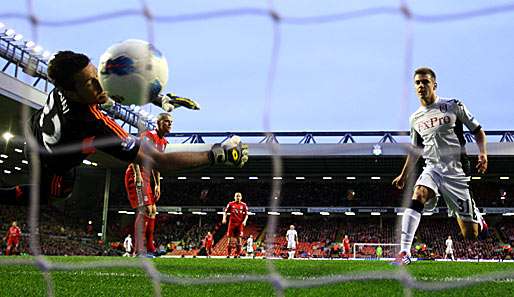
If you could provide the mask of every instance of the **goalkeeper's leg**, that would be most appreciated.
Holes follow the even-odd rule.
[[[9,205],[27,205],[29,200],[30,194],[30,185],[19,185],[11,187],[0,188],[0,204]]]
[[[64,173],[56,174],[45,170],[40,173],[39,190],[39,205],[45,205],[65,200],[71,197],[75,180],[75,169],[73,169]],[[32,191],[32,185],[28,184],[23,184],[21,185],[17,185],[12,187],[0,188],[0,204],[11,205],[27,205],[29,204]]]

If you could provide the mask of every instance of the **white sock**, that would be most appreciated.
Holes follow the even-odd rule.
[[[402,226],[401,231],[402,229],[401,240],[401,252],[406,252],[409,256],[412,245],[413,240],[421,218],[421,214],[413,209],[407,208],[404,212],[402,220]]]
[[[482,232],[484,228],[484,223],[483,218],[479,210],[475,207],[475,210],[474,210],[476,214],[479,226],[479,232]]]

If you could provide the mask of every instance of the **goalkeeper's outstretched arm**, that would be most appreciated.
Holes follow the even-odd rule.
[[[195,168],[207,165],[224,164],[241,168],[248,160],[248,145],[242,143],[238,136],[232,136],[231,138],[219,144],[214,144],[209,151],[201,152],[182,152],[164,153],[160,152],[148,143],[142,142],[136,158],[136,163],[141,164],[147,168],[151,168],[160,171],[175,171]]]

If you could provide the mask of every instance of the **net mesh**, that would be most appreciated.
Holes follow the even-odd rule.
[[[233,17],[258,17],[267,18],[272,25],[272,46],[265,89],[264,110],[262,117],[262,127],[271,136],[271,116],[274,104],[274,87],[282,43],[282,28],[287,25],[306,26],[314,26],[322,24],[368,18],[379,15],[401,15],[405,21],[404,56],[403,109],[400,114],[407,115],[408,97],[411,90],[411,75],[413,55],[413,23],[433,23],[448,22],[509,12],[514,10],[514,4],[510,3],[473,10],[444,14],[423,15],[414,13],[406,1],[401,1],[398,5],[374,7],[346,12],[304,17],[290,17],[282,15],[275,8],[275,2],[270,0],[266,8],[243,7],[239,8],[177,15],[160,15],[152,10],[151,6],[145,1],[140,1],[140,9],[124,9],[72,19],[58,20],[47,19],[39,17],[35,9],[33,0],[26,0],[27,12],[0,12],[0,19],[25,19],[30,23],[32,39],[37,43],[40,33],[40,28],[45,27],[85,26],[89,24],[128,16],[141,17],[146,24],[147,40],[152,44],[156,38],[155,24],[170,24],[182,22],[191,22]],[[405,296],[411,295],[410,288],[430,291],[464,287],[476,284],[514,277],[513,272],[501,272],[471,277],[465,280],[438,283],[417,281],[404,268],[397,271],[373,272],[326,276],[304,280],[284,279],[276,269],[273,261],[268,261],[269,275],[255,275],[227,276],[196,278],[178,277],[161,273],[149,259],[140,258],[138,262],[130,263],[123,261],[103,261],[80,264],[66,264],[49,262],[41,253],[37,229],[39,221],[38,175],[40,171],[38,156],[34,152],[31,156],[32,172],[31,177],[33,186],[29,212],[30,246],[35,257],[31,260],[23,259],[0,259],[1,264],[35,265],[41,272],[47,285],[47,296],[55,296],[50,272],[117,267],[131,267],[144,269],[154,285],[154,296],[161,296],[161,283],[188,285],[231,283],[254,281],[267,282],[273,285],[277,296],[283,296],[286,288],[306,288],[353,281],[386,280],[397,280],[405,286]],[[273,153],[273,176],[281,176],[283,171],[281,158],[278,153],[279,147],[276,143],[269,143],[269,148]],[[272,189],[269,198],[271,210],[277,209],[280,204],[281,180],[273,180]],[[278,223],[278,216],[269,216],[267,227],[269,233],[274,234]],[[33,151],[37,151],[38,145],[35,139],[30,137],[25,140]],[[23,109],[23,123],[29,118],[29,107]],[[272,251],[273,242],[269,239],[266,244],[268,252]],[[410,199],[409,191],[405,191],[404,207]],[[412,188],[414,180],[410,179],[408,188]],[[401,224],[397,223],[397,230]]]

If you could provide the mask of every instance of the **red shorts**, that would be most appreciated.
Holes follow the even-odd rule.
[[[241,224],[233,224],[229,223],[227,232],[227,236],[230,237],[241,237],[243,236],[243,232],[244,226]]]
[[[211,249],[212,247],[212,242],[208,242],[205,244],[205,248],[207,249]]]
[[[17,238],[9,238],[7,241],[7,245],[10,246],[14,246],[12,245],[16,246],[19,245],[19,241],[21,241]]]
[[[155,198],[151,186],[150,179],[146,173],[142,170],[141,173],[143,179],[143,183],[139,196],[136,187],[134,172],[130,165],[125,172],[125,187],[127,192],[128,198],[132,208],[137,208],[142,206],[151,205],[155,204]]]

